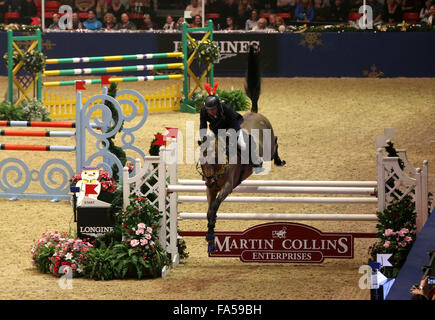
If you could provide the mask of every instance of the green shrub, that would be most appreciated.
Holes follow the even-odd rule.
[[[112,259],[113,253],[111,248],[90,248],[87,253],[88,258],[86,262],[83,267],[83,270],[86,277],[96,280],[112,280],[114,277],[114,271],[112,263]]]
[[[216,94],[220,99],[224,103],[236,111],[243,111],[248,110],[250,104],[249,99],[246,95],[243,90],[239,89],[235,90],[217,90]],[[206,92],[195,91],[192,96],[191,100],[197,112],[199,112],[204,105],[205,100],[208,95]]]

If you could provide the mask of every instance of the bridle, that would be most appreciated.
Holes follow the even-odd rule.
[[[208,179],[209,179],[212,181],[212,185],[213,184],[217,183],[219,177],[224,174],[225,170],[228,165],[228,164],[227,160],[225,164],[214,164],[213,167],[214,165],[213,175],[208,176],[204,174],[203,170],[200,170],[200,162],[198,159],[198,161],[196,164],[196,169],[198,173],[199,173],[204,181]],[[221,167],[217,168],[215,168],[219,166]]]

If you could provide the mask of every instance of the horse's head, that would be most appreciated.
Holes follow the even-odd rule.
[[[197,170],[204,180],[207,187],[212,187],[217,186],[217,182],[220,175],[223,174],[225,168],[223,164],[219,164],[217,160],[218,148],[218,144],[216,139],[211,139],[208,137],[209,144],[205,147],[202,150],[200,158],[197,164]],[[198,145],[201,146],[205,141],[198,141]],[[199,166],[201,167],[201,171],[199,170]]]

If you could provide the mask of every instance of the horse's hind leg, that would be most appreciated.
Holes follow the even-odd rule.
[[[278,148],[277,137],[275,137],[275,151],[273,157],[275,166],[284,166],[286,163],[286,161],[280,159],[278,152]]]

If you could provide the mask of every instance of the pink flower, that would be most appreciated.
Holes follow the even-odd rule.
[[[386,229],[383,235],[386,236],[391,236],[395,234],[395,232],[391,229]]]
[[[409,233],[409,230],[406,228],[402,228],[398,233],[399,235],[403,237],[405,234]]]
[[[151,227],[147,227],[147,231],[148,233],[152,233],[152,231],[153,231]]]
[[[407,236],[403,239],[407,242],[410,242],[414,240],[411,238],[412,237]]]
[[[149,234],[145,234],[145,238],[149,240],[151,239],[151,235]]]
[[[146,239],[141,239],[140,242],[141,245],[144,246],[147,244],[148,244],[148,240]]]
[[[139,229],[136,231],[136,235],[139,235],[144,234],[144,229]]]
[[[133,247],[135,247],[139,245],[139,241],[135,239],[134,239],[130,241],[130,245]]]
[[[384,248],[388,248],[390,245],[390,241],[385,241],[384,246]]]
[[[145,229],[146,227],[147,226],[143,223],[139,223],[138,226],[139,229]]]

